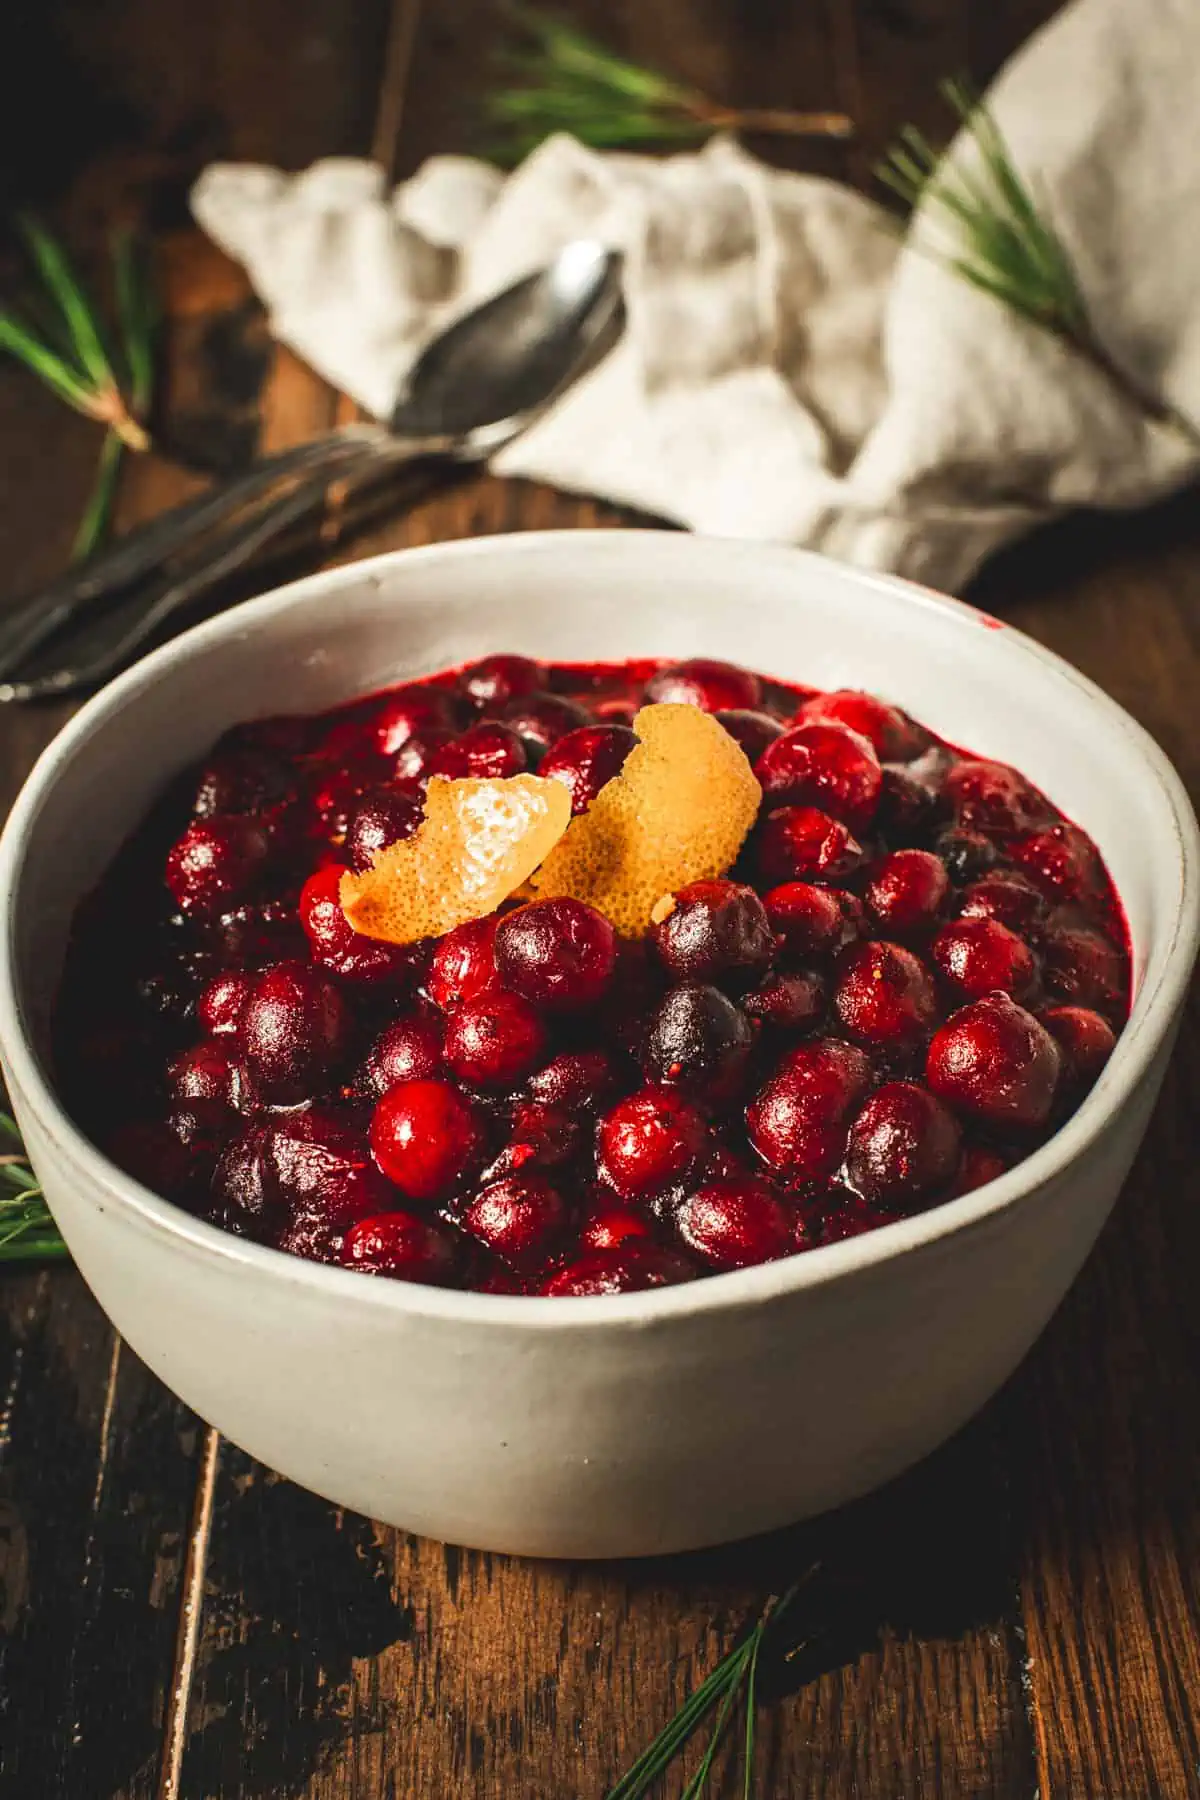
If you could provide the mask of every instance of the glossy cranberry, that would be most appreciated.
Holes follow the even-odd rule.
[[[260,1239],[271,1235],[284,1222],[285,1210],[268,1177],[264,1154],[270,1127],[264,1124],[252,1124],[226,1146],[213,1175],[211,1193],[219,1222],[236,1232]]]
[[[564,1052],[555,1056],[530,1078],[527,1090],[531,1099],[568,1112],[597,1112],[607,1105],[613,1096],[617,1083],[616,1071],[608,1053],[600,1048],[576,1052]]]
[[[488,1181],[511,1174],[558,1167],[569,1161],[577,1151],[582,1134],[582,1122],[567,1111],[533,1099],[523,1099],[514,1104],[508,1140],[485,1173]]]
[[[366,1274],[432,1285],[447,1285],[452,1281],[456,1270],[455,1246],[445,1231],[405,1211],[389,1211],[375,1217],[366,1217],[354,1224],[346,1234],[340,1255],[342,1265]]]
[[[939,797],[907,768],[886,763],[882,768],[880,797],[872,823],[873,830],[889,847],[904,848],[923,845],[929,841],[942,811]]]
[[[758,676],[749,671],[722,661],[698,657],[673,664],[653,676],[646,686],[646,698],[653,703],[678,703],[694,705],[709,713],[733,710],[757,710],[761,699],[762,687]]]
[[[169,851],[166,864],[166,882],[178,906],[187,915],[208,916],[224,912],[250,894],[262,880],[269,860],[269,838],[261,826],[249,817],[229,816],[194,821]]]
[[[735,709],[718,711],[715,715],[722,726],[738,743],[752,764],[757,761],[769,745],[782,735],[784,728],[780,722],[769,714],[761,711]]]
[[[768,805],[815,806],[857,831],[869,824],[879,801],[882,783],[880,763],[869,741],[841,725],[813,722],[791,728],[769,745],[754,767]]]
[[[686,1247],[711,1269],[728,1270],[760,1264],[788,1254],[791,1248],[791,1222],[782,1205],[766,1184],[751,1178],[708,1182],[686,1198],[675,1213],[675,1227]]]
[[[600,1121],[597,1138],[597,1163],[602,1177],[625,1199],[636,1199],[655,1194],[689,1173],[707,1147],[707,1131],[701,1115],[675,1090],[660,1087],[645,1087],[617,1103]]]
[[[363,1066],[361,1087],[379,1096],[403,1082],[429,1079],[442,1068],[442,1024],[432,1017],[411,1016],[399,1019],[384,1029],[369,1052]]]
[[[1080,829],[1063,819],[1052,824],[1021,834],[1009,843],[1008,852],[1014,862],[1051,899],[1078,904],[1096,900],[1103,889],[1102,870],[1095,847]]]
[[[927,1054],[926,1077],[929,1087],[959,1113],[997,1128],[1032,1129],[1045,1123],[1053,1107],[1062,1058],[1054,1038],[1039,1021],[1004,994],[996,994],[976,1001],[954,1014],[935,1034]]]
[[[843,1242],[877,1229],[899,1217],[867,1201],[852,1191],[831,1182],[828,1188],[799,1211],[795,1225],[794,1249],[801,1250]]]
[[[845,879],[854,873],[863,860],[863,849],[845,824],[816,808],[805,806],[785,806],[771,813],[762,825],[758,839],[758,864],[764,878],[771,884],[818,880],[833,882]]]
[[[476,708],[492,712],[514,699],[533,694],[541,685],[544,676],[541,666],[529,658],[514,654],[493,654],[471,665],[463,671],[459,679],[459,687]]]
[[[539,1291],[547,1297],[601,1297],[651,1289],[687,1281],[696,1273],[694,1265],[681,1255],[650,1243],[630,1242],[611,1250],[598,1250],[579,1258],[545,1280]]]
[[[225,1149],[241,1122],[223,1100],[196,1097],[176,1102],[165,1117],[166,1126],[188,1153],[190,1167],[186,1185],[191,1191],[207,1186]]]
[[[385,781],[389,773],[387,763],[373,754],[357,761],[332,765],[322,773],[313,788],[311,798],[312,811],[320,829],[334,839],[343,839],[363,795]]]
[[[422,821],[424,806],[423,797],[415,785],[407,788],[394,786],[369,790],[360,797],[349,814],[345,838],[345,851],[354,869],[362,871],[371,867],[379,853],[393,843],[405,840],[413,835]]]
[[[449,1011],[463,1003],[496,991],[501,985],[495,961],[495,937],[499,921],[494,915],[482,919],[469,921],[452,929],[439,939],[434,949],[427,986],[430,997],[443,1011]]]
[[[386,695],[374,714],[372,725],[372,746],[380,756],[392,759],[415,738],[421,738],[430,733],[453,733],[459,722],[457,705],[453,695],[446,689],[427,685],[411,685],[396,689]]]
[[[1126,959],[1113,944],[1098,932],[1088,928],[1054,924],[1046,931],[1041,943],[1045,985],[1050,993],[1070,1003],[1122,1015],[1128,1007],[1129,980]]]
[[[920,753],[927,742],[926,734],[899,709],[870,694],[856,690],[842,689],[813,695],[802,704],[797,715],[797,720],[828,722],[846,726],[870,742],[881,761],[907,762]]]
[[[619,773],[631,751],[635,749],[638,741],[633,730],[626,724],[612,723],[585,727],[568,732],[551,747],[539,766],[539,774],[544,778],[554,778],[565,784],[571,796],[572,814],[577,815],[588,809],[602,788]]]
[[[436,758],[456,741],[458,733],[451,729],[430,726],[415,732],[402,743],[391,762],[391,776],[398,783],[423,783],[427,781]]]
[[[962,918],[992,918],[1021,935],[1037,930],[1045,918],[1047,907],[1044,897],[1027,878],[1014,870],[999,868],[971,883],[963,893],[959,909]]]
[[[254,970],[272,962],[290,959],[304,954],[307,946],[305,936],[298,920],[294,902],[268,900],[252,905],[243,905],[223,914],[206,927],[216,958],[231,969]]]
[[[241,1018],[241,1037],[252,1082],[263,1097],[274,1104],[293,1104],[313,1096],[327,1087],[346,1060],[353,1041],[353,1021],[339,986],[325,970],[296,962],[279,963],[257,974]]]
[[[741,999],[742,1009],[750,1019],[778,1031],[801,1032],[815,1026],[823,1014],[826,1001],[826,986],[821,976],[812,971],[783,970],[771,973],[754,989]]]
[[[949,882],[943,862],[930,852],[911,848],[898,850],[885,857],[876,869],[863,894],[868,912],[890,932],[901,936],[921,934],[934,926],[949,893]]]
[[[346,917],[340,901],[340,883],[344,870],[335,865],[321,869],[306,881],[299,898],[299,915],[315,962],[350,984],[367,987],[382,985],[399,988],[412,983],[414,972],[414,955],[410,946],[387,943],[358,933]]]
[[[999,991],[1020,999],[1029,995],[1037,979],[1037,967],[1033,954],[1022,938],[995,918],[961,918],[942,927],[933,940],[930,953],[935,964],[957,995],[972,998]]]
[[[357,1220],[387,1209],[399,1200],[374,1163],[364,1135],[348,1119],[329,1107],[317,1107],[286,1113],[269,1124],[263,1136],[261,1153],[266,1188],[293,1217],[305,1216],[320,1220],[331,1230],[343,1231]]]
[[[948,1184],[957,1170],[961,1145],[960,1127],[950,1110],[924,1088],[912,1082],[889,1082],[880,1087],[866,1102],[852,1124],[847,1145],[846,1169],[853,1186],[867,1201],[901,1212],[926,1199]]]
[[[198,780],[192,810],[196,818],[254,814],[262,824],[278,815],[294,798],[294,782],[285,761],[265,751],[244,747],[226,749],[205,766]]]
[[[545,1268],[565,1229],[569,1214],[560,1194],[543,1176],[534,1174],[510,1176],[484,1187],[463,1211],[462,1228],[497,1256],[523,1273],[535,1273]]]
[[[228,971],[214,977],[200,992],[195,1003],[196,1020],[203,1032],[216,1037],[229,1036],[237,1033],[252,983],[252,977],[243,971]]]
[[[951,882],[957,886],[973,882],[990,871],[997,861],[996,846],[990,838],[978,832],[958,827],[953,827],[941,832],[935,841],[934,850],[944,864]]]
[[[651,1223],[645,1215],[633,1210],[601,1205],[586,1218],[579,1232],[579,1248],[584,1251],[610,1252],[628,1244],[645,1242],[652,1237]]]
[[[872,1071],[867,1057],[856,1047],[830,1039],[820,1039],[789,1052],[746,1110],[746,1123],[750,1143],[767,1167],[790,1182],[821,1179],[832,1174],[843,1158],[849,1116],[868,1085]]]
[[[956,1198],[976,1190],[1000,1177],[1010,1165],[1003,1156],[986,1146],[968,1144],[963,1147],[957,1172],[944,1197],[948,1199]]]
[[[479,1112],[455,1086],[445,1080],[429,1079],[408,1081],[390,1089],[377,1103],[370,1124],[370,1144],[376,1161],[385,1176],[410,1200],[428,1204],[442,1199],[475,1174],[484,1159],[485,1135]]]
[[[174,1102],[197,1100],[216,1101],[234,1111],[248,1111],[253,1103],[246,1065],[236,1051],[211,1039],[195,1045],[173,1060],[166,1071],[166,1086],[168,1094]]]
[[[286,1220],[273,1239],[274,1247],[283,1252],[330,1266],[336,1266],[340,1263],[346,1232],[330,1225],[317,1214],[310,1214],[302,1212]]]
[[[727,880],[710,880],[691,883],[676,892],[670,912],[653,926],[651,936],[660,961],[676,980],[750,982],[766,970],[774,953],[774,936],[762,900],[752,887]]]
[[[1039,1015],[1041,1023],[1054,1038],[1062,1054],[1064,1062],[1063,1077],[1072,1087],[1091,1088],[1115,1049],[1116,1037],[1111,1025],[1095,1011],[1075,1004],[1045,1008]]]
[[[437,751],[429,764],[428,771],[431,776],[477,779],[504,779],[522,773],[528,767],[528,758],[522,739],[506,725],[495,721],[474,725]]]
[[[833,1009],[846,1030],[862,1042],[888,1051],[912,1046],[932,1027],[937,1011],[934,984],[927,968],[909,949],[884,941],[871,941],[849,948],[840,963],[833,993]]]
[[[500,991],[463,1003],[447,1016],[442,1054],[447,1067],[461,1080],[473,1086],[505,1089],[517,1086],[544,1058],[547,1042],[546,1029],[536,1009],[518,995]]]
[[[1046,805],[1039,793],[1015,770],[1004,764],[981,760],[963,760],[953,765],[946,774],[942,792],[959,824],[970,830],[1005,834],[1022,829],[1046,815]]]
[[[496,930],[494,946],[495,962],[504,985],[538,1007],[556,1011],[574,1011],[596,1004],[607,990],[617,965],[616,933],[606,917],[587,903],[567,897],[533,902],[503,916]]]
[[[788,953],[803,957],[830,954],[857,934],[856,901],[852,908],[846,904],[852,897],[833,889],[796,880],[771,889],[763,897],[763,904],[772,930]]]
[[[754,1037],[746,1014],[717,987],[690,982],[670,989],[648,1024],[641,1063],[649,1082],[677,1088],[708,1103],[732,1099],[742,1082]]]
[[[591,717],[583,706],[563,696],[545,693],[535,693],[511,701],[503,710],[503,721],[522,738],[528,750],[531,745],[540,756],[569,733],[591,724]]]

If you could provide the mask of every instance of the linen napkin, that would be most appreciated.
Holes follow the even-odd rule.
[[[548,261],[568,240],[588,235],[624,251],[628,326],[620,346],[493,464],[497,470],[628,503],[698,531],[793,542],[955,590],[999,544],[1070,507],[1135,507],[1187,480],[1199,458],[1172,430],[1149,421],[1090,366],[913,247],[919,216],[904,243],[882,210],[845,186],[766,167],[728,139],[664,159],[592,152],[568,137],[553,137],[508,178],[477,160],[439,155],[391,193],[372,164],[336,158],[295,176],[256,166],[214,165],[191,195],[198,224],[247,270],[277,337],[369,411],[385,416],[415,354],[452,316]],[[1071,255],[1104,347],[1144,387],[1200,420],[1200,163],[1189,146],[1200,95],[1200,5],[1194,0],[1075,0],[1016,55],[987,97],[1017,165],[1041,197]],[[961,133],[952,154],[969,159],[974,147]]]

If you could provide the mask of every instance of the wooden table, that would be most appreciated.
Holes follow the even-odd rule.
[[[1200,1057],[1195,1006],[1144,1150],[1103,1240],[1054,1322],[1002,1395],[952,1444],[888,1490],[820,1522],[718,1553],[606,1568],[526,1563],[427,1543],[325,1505],[221,1442],[155,1381],[116,1336],[70,1269],[0,1275],[0,1794],[7,1800],[440,1800],[449,1796],[597,1800],[772,1592],[815,1563],[804,1614],[807,1647],[761,1715],[758,1793],[818,1800],[1178,1800],[1200,1793],[1200,1342],[1196,1306],[1200,1212],[1190,1141]],[[98,194],[153,181],[192,149],[304,161],[326,149],[376,150],[406,170],[431,148],[454,147],[498,25],[488,0],[336,6],[333,0],[208,0],[202,9],[144,1],[99,35],[76,13],[30,75],[125,96],[141,161],[90,139],[86,107],[67,215],[86,226]],[[848,150],[798,147],[797,165],[859,179],[902,118],[936,119],[934,79],[968,63],[982,75],[1049,10],[1048,0],[1011,0],[969,26],[965,0],[580,3],[570,9],[640,55],[668,62],[733,102],[847,106],[863,127]],[[1141,519],[1065,526],[999,561],[979,586],[981,601],[1072,659],[1134,713],[1200,786],[1200,518],[1193,493]],[[194,445],[280,446],[339,415],[339,400],[286,355],[271,355],[239,274],[184,230],[161,236],[170,424]],[[62,561],[86,486],[95,440],[30,383],[0,369],[0,583],[15,593]],[[478,532],[617,521],[607,508],[483,477],[335,555]],[[145,459],[126,478],[122,521],[142,518],[197,485],[177,465]],[[0,718],[0,768],[9,798],[62,712]],[[201,100],[218,122],[186,137]]]

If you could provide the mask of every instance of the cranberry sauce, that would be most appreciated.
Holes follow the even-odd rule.
[[[164,797],[78,912],[56,1019],[58,1073],[73,1116],[119,1166],[186,1209],[264,1244],[369,1273],[498,1293],[598,1295],[662,1285],[806,1251],[930,1207],[990,1181],[1054,1132],[1097,1079],[1128,1013],[1129,961],[1117,899],[1094,845],[1014,769],[950,749],[892,705],[858,692],[812,693],[714,661],[570,668],[496,654],[466,669],[360,700],[321,717],[273,717],[234,728]],[[682,887],[644,941],[622,941],[596,909],[569,897],[507,907],[434,940],[400,947],[358,935],[339,906],[339,877],[417,829],[430,776],[499,778],[534,770],[564,783],[580,815],[630,754],[637,707],[666,700],[711,711],[749,756],[765,796],[756,826],[728,876]]]

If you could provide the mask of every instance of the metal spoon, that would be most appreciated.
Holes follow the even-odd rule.
[[[515,284],[452,323],[419,355],[386,425],[354,425],[257,462],[243,475],[136,528],[99,556],[19,604],[0,621],[0,703],[61,695],[107,678],[174,614],[199,602],[211,589],[324,503],[331,482],[368,485],[419,459],[472,465],[488,458],[532,424],[571,382],[607,349],[621,329],[620,256],[589,239],[568,244],[552,264]],[[34,653],[68,630],[86,612],[85,649],[73,660],[17,678]],[[112,630],[95,631],[92,608],[123,595],[127,598],[111,618]]]

